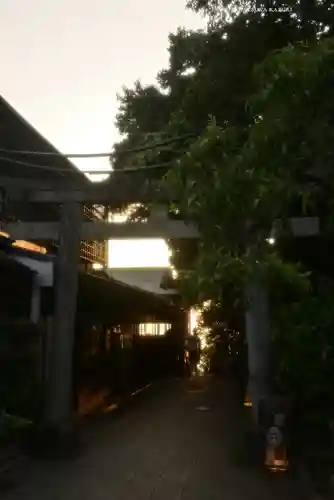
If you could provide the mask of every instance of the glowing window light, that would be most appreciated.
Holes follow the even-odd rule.
[[[47,253],[47,249],[31,242],[23,240],[17,240],[13,242],[12,246],[15,247],[20,248],[34,252],[39,253],[45,254]],[[0,231],[0,236],[2,236],[8,238],[11,236],[8,233]]]
[[[190,334],[193,334],[194,330],[198,325],[200,318],[200,312],[195,309],[190,309],[189,318],[189,324]]]
[[[92,264],[92,268],[95,270],[102,270],[104,266],[100,263],[95,262]]]
[[[165,335],[167,331],[171,328],[171,324],[165,323],[140,323],[139,326],[139,335],[144,336],[161,336]]]
[[[16,247],[28,250],[34,252],[39,253],[46,254],[47,252],[46,248],[40,246],[30,242],[22,240],[18,240],[13,243],[13,247]]]

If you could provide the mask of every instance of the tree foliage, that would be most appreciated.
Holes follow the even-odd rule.
[[[325,191],[310,179],[317,165],[321,165],[325,175],[330,164],[330,153],[324,156],[324,143],[330,140],[329,114],[322,98],[330,80],[329,73],[324,79],[318,78],[318,72],[325,75],[332,42],[325,43],[313,51],[306,43],[295,46],[299,40],[316,40],[326,28],[329,34],[332,28],[332,3],[302,1],[284,11],[252,12],[247,2],[199,1],[188,2],[191,8],[210,14],[211,23],[207,30],[194,32],[180,29],[169,37],[170,66],[158,73],[156,86],[144,86],[138,81],[132,89],[122,89],[117,124],[125,139],[116,146],[113,164],[119,170],[128,165],[159,167],[139,171],[137,179],[151,177],[167,179],[180,203],[175,206],[182,217],[195,222],[200,229],[201,241],[197,247],[181,242],[169,242],[174,250],[174,263],[181,272],[180,286],[192,303],[211,298],[221,302],[224,287],[228,289],[233,300],[239,299],[251,261],[247,249],[250,243],[258,247],[257,261],[260,255],[269,262],[273,251],[265,242],[275,217],[289,215],[297,208],[300,214],[311,212]],[[128,149],[190,132],[197,136],[140,154],[123,154]],[[220,14],[233,7],[238,8],[230,23]],[[274,55],[265,59],[272,50]],[[309,127],[314,122],[317,128]]]
[[[333,119],[331,111],[334,96],[333,75],[333,5],[331,1],[302,0],[283,4],[273,0],[270,7],[259,0],[256,5],[262,8],[254,12],[254,3],[238,0],[189,0],[188,6],[208,16],[208,29],[201,31],[179,30],[169,37],[169,66],[158,73],[156,85],[145,86],[137,82],[132,89],[123,89],[117,123],[124,138],[116,147],[112,162],[117,170],[129,165],[158,168],[139,169],[138,180],[150,177],[160,180],[173,192],[173,203],[170,208],[183,219],[197,225],[200,235],[199,243],[176,241],[169,242],[173,252],[173,263],[179,272],[177,284],[187,304],[199,304],[211,300],[202,317],[203,326],[219,325],[222,319],[233,329],[243,331],[245,281],[255,270],[269,281],[276,349],[278,382],[283,389],[302,396],[309,405],[311,395],[316,401],[332,402],[329,374],[333,367],[333,291],[334,267],[314,262],[326,255],[315,248],[333,243]],[[288,234],[273,247],[267,243],[274,219],[302,215],[321,215],[325,235],[312,242],[313,258],[306,248],[307,244],[295,242]],[[181,140],[138,154],[127,150],[181,135]]]
[[[332,374],[334,367],[334,343],[333,326],[334,322],[332,290],[331,294],[322,293],[317,296],[309,296],[300,301],[288,304],[278,310],[273,319],[274,340],[276,363],[276,384],[283,393],[291,395],[302,412],[299,425],[305,422],[305,418],[317,423],[326,423],[333,418],[333,405]]]
[[[300,39],[305,41],[315,39],[321,34],[326,33],[331,37],[333,33],[333,9],[334,3],[330,0],[300,0],[298,1],[288,0],[188,0],[187,7],[207,16],[209,20],[209,25],[212,30],[216,30],[223,26],[228,22],[234,21],[238,16],[251,12],[255,12],[260,13],[262,18],[266,18],[269,22],[278,19],[282,19],[282,15],[286,13],[297,21],[300,32]]]

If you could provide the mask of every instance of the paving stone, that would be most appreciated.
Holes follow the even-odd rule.
[[[26,467],[18,485],[4,496],[5,500],[200,500],[295,500],[289,479],[283,476],[273,477],[233,463],[233,449],[240,441],[242,425],[242,413],[238,407],[233,389],[229,383],[209,378],[199,378],[192,380],[175,380],[150,389],[147,394],[141,396],[139,401],[120,416],[110,415],[86,428],[86,436],[89,445],[85,454],[72,462],[60,463],[32,462]]]

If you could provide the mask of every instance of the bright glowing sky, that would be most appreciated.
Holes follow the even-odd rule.
[[[1,94],[29,121],[62,152],[87,152],[110,151],[112,145],[119,137],[114,125],[114,119],[117,109],[116,95],[124,85],[131,85],[138,77],[145,83],[153,82],[157,72],[168,63],[167,41],[168,33],[176,30],[178,26],[197,29],[205,26],[202,18],[184,9],[185,0],[96,0],[92,2],[77,0],[0,0],[0,28]],[[158,254],[161,258],[161,265],[165,265],[165,251],[154,243],[128,243],[125,250],[124,241],[113,243],[113,254],[119,265],[126,265],[130,257],[148,260],[158,262]],[[109,169],[108,159],[76,160],[78,166],[100,169]]]
[[[127,240],[114,240],[110,242],[111,266],[117,268],[128,267],[132,267],[136,268],[141,267],[168,267],[168,247],[163,239],[151,239],[148,241],[139,239],[134,242],[130,242]]]

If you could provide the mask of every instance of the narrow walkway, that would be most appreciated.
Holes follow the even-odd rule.
[[[228,384],[210,379],[201,378],[191,381],[175,381],[166,383],[164,389],[149,389],[145,395],[141,396],[132,408],[120,415],[110,414],[87,427],[88,450],[82,456],[71,462],[53,463],[31,463],[25,470],[19,485],[4,496],[6,500],[208,500],[294,500],[296,496],[291,494],[289,479],[279,475],[266,475],[236,464],[233,456],[240,437],[240,416]]]

